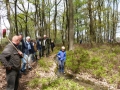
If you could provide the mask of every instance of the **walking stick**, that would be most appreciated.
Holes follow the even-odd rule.
[[[11,44],[16,50],[18,53],[19,51],[14,45],[12,42],[13,41],[9,41],[11,40],[6,36],[6,37]],[[27,59],[22,56],[22,58],[26,61],[28,65],[27,64],[27,68],[29,64],[31,68],[32,67],[28,62],[28,60],[25,60]]]

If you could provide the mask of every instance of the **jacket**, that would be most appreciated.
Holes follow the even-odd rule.
[[[61,50],[60,50],[57,55],[58,56],[58,60],[62,60],[60,61],[65,60],[66,60],[66,52]]]
[[[34,52],[34,48],[32,43],[30,41],[29,44],[30,44],[31,48],[29,51],[28,47],[28,43],[26,41],[25,44],[25,54],[28,55],[35,53]]]
[[[51,42],[51,48],[54,48],[55,46],[54,42]]]
[[[18,47],[21,52],[24,53],[25,51],[25,44],[23,39],[22,39]]]
[[[14,47],[14,45],[13,47],[11,43],[9,43],[5,48],[0,55],[0,60],[3,64],[5,67],[11,67],[11,68],[16,70],[20,70],[21,62],[21,57],[18,53],[17,51]],[[15,47],[16,47],[16,46],[15,45]]]
[[[38,39],[37,42],[37,50],[41,50],[42,48],[42,39]]]

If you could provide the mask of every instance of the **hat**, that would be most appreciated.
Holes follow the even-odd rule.
[[[65,47],[63,46],[62,45],[61,49],[65,50]]]

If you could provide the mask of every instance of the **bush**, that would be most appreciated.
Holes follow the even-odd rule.
[[[90,58],[88,52],[87,51],[82,49],[81,47],[80,49],[79,49],[72,51],[68,51],[67,54],[66,67],[76,73],[78,73],[82,68],[82,70],[87,68],[86,64],[87,65],[86,63],[89,62],[90,59],[88,58]]]

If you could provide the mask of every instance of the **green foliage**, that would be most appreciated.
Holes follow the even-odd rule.
[[[104,67],[100,66],[98,66],[96,70],[93,71],[93,73],[95,76],[95,77],[99,79],[100,78],[101,78],[107,74],[105,73],[106,71]]]
[[[72,80],[67,79],[63,78],[51,79],[53,78],[36,78],[32,79],[32,80],[28,82],[27,86],[28,86],[33,89],[34,88],[35,90],[36,87],[40,87],[41,90],[93,90],[89,87],[84,87],[79,84],[80,83],[75,82]]]
[[[41,67],[46,67],[47,66],[44,60],[42,59],[38,61],[38,65]]]
[[[110,78],[114,78],[114,80],[116,76],[112,75],[115,74],[119,75],[120,68],[119,67],[119,60],[117,60],[119,56],[116,54],[119,54],[119,48],[117,46],[113,48],[109,47],[111,46],[106,46],[104,45],[102,46],[98,47],[100,48],[95,47],[88,50],[85,49],[80,47],[76,49],[73,51],[68,51],[67,54],[66,66],[67,68],[68,69],[76,73],[81,72],[86,72],[92,74],[94,77],[99,79],[100,78],[106,78],[109,82],[113,83],[113,79],[109,79],[105,77],[108,76]],[[115,71],[117,72],[114,72]]]
[[[49,71],[49,67],[52,66],[52,63],[46,60],[48,59],[44,58],[46,59],[42,58],[38,61],[38,65],[42,71],[44,71],[48,72]]]
[[[94,57],[90,60],[89,64],[89,68],[93,69],[97,69],[99,67],[100,63],[100,58],[98,57]]]
[[[40,82],[39,78],[34,78],[33,80],[29,81],[27,85],[32,88],[34,88],[38,86]]]
[[[89,62],[89,56],[88,52],[84,50],[81,48],[79,49],[77,49],[73,51],[69,51],[67,52],[67,56],[66,67],[76,73],[80,71],[82,69],[80,68],[85,69],[87,68],[86,63]]]
[[[118,54],[120,53],[120,46],[115,46],[117,47],[114,47],[113,51],[112,49],[113,53]]]

